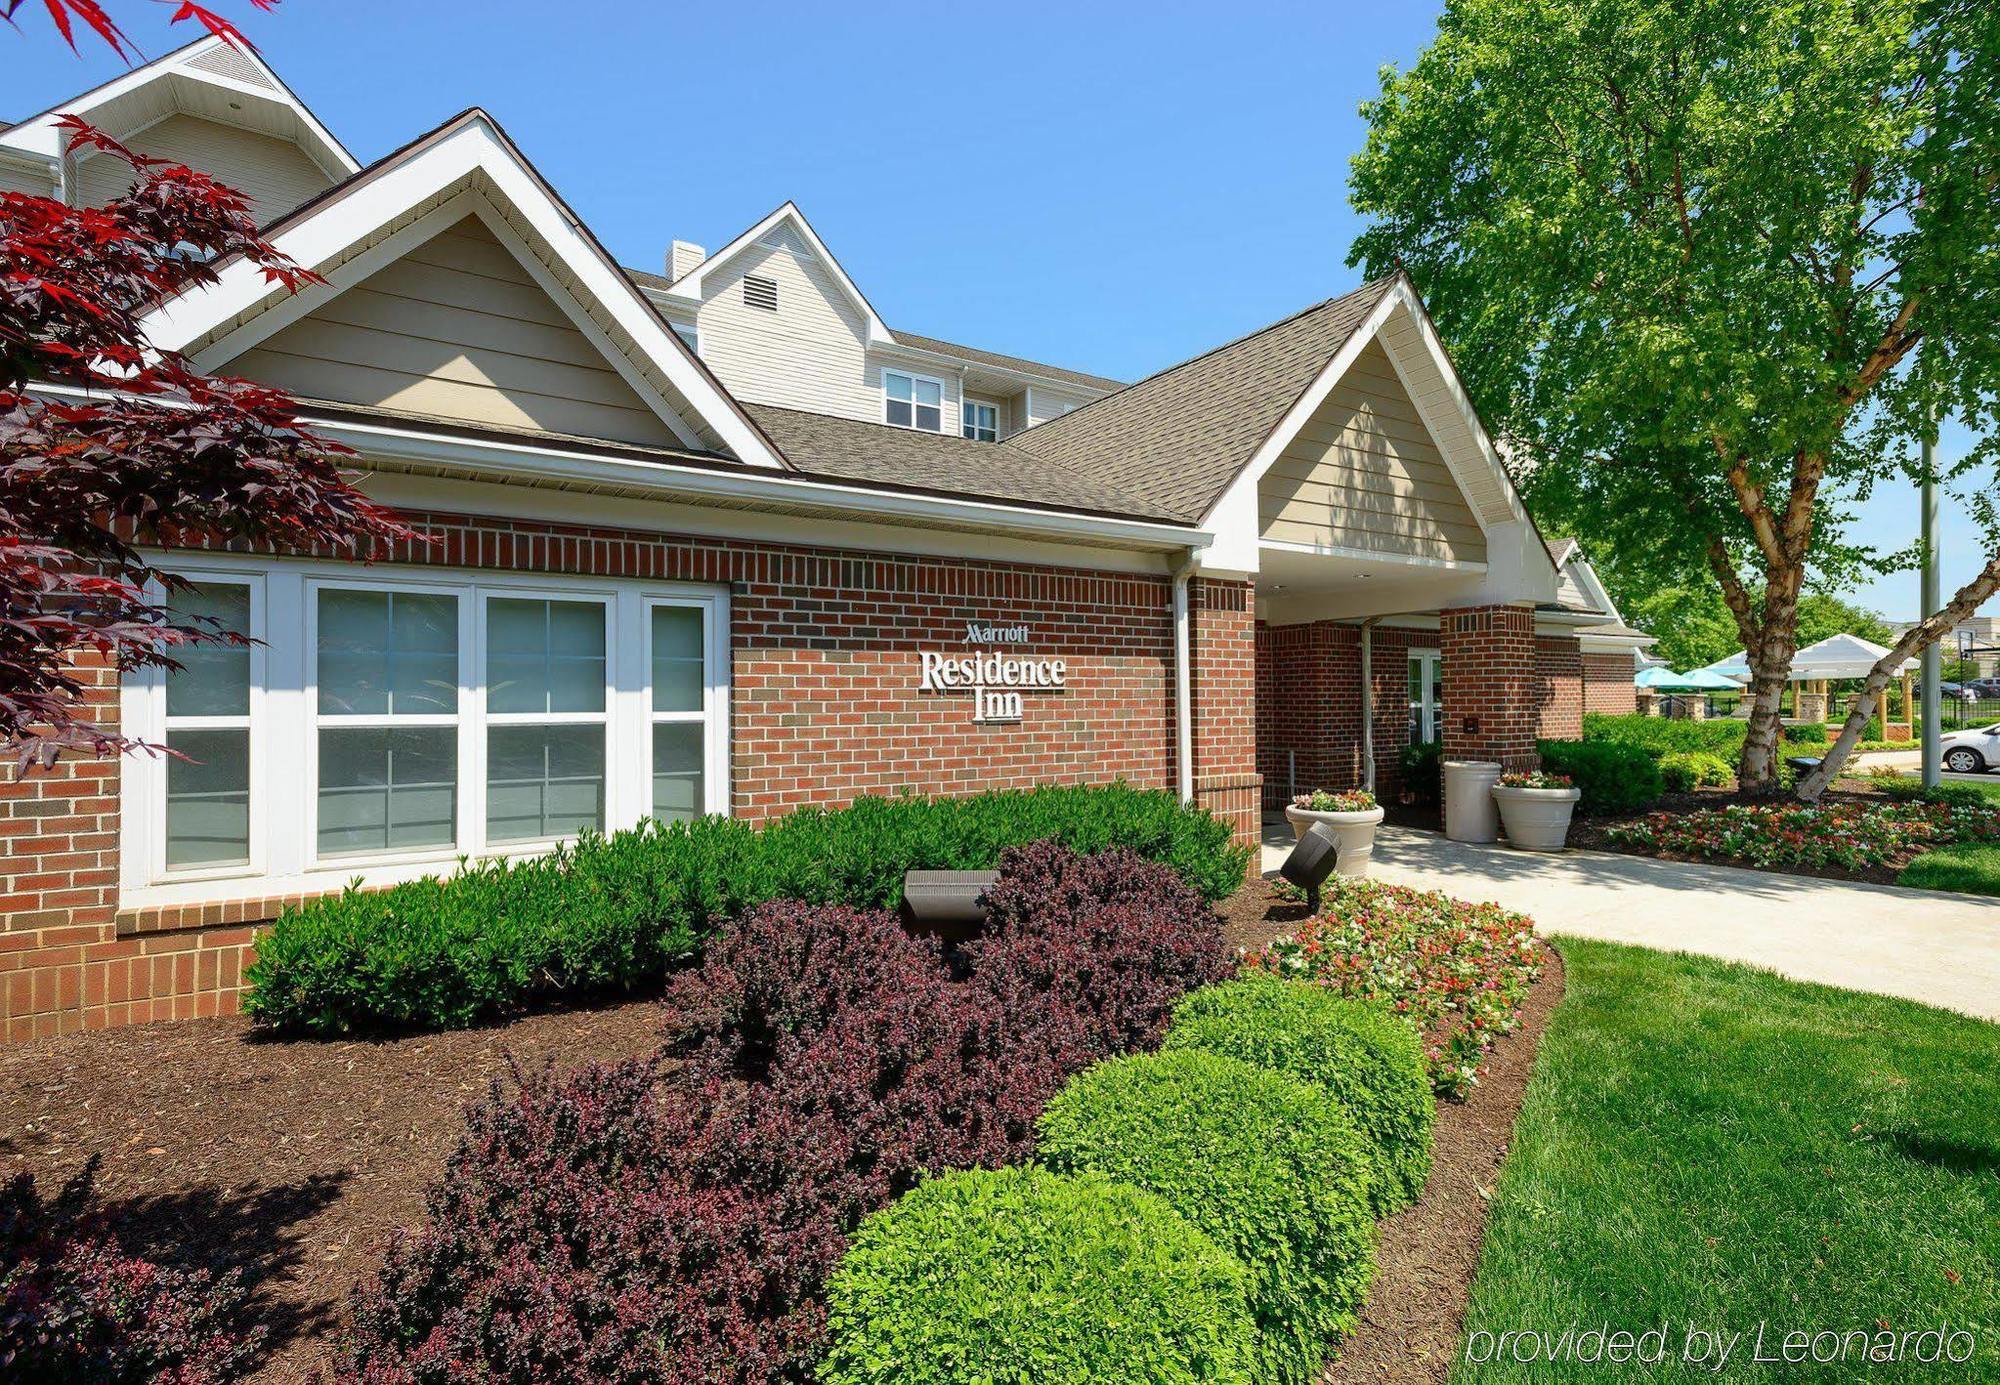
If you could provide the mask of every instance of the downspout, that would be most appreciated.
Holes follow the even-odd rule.
[[[1174,627],[1174,695],[1176,738],[1175,748],[1177,792],[1184,803],[1194,803],[1194,776],[1191,698],[1191,647],[1189,593],[1189,579],[1196,564],[1196,550],[1189,548],[1172,575],[1172,608]]]

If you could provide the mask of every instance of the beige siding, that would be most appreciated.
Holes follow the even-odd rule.
[[[134,152],[186,164],[246,194],[260,223],[268,223],[329,187],[333,181],[295,143],[182,114],[166,117],[124,141]],[[99,206],[129,189],[133,175],[128,165],[111,155],[95,154],[84,159],[78,169],[78,203]]]
[[[1380,345],[1371,344],[1260,483],[1260,531],[1266,539],[1460,561],[1484,561],[1486,545],[1476,520]]]
[[[1065,389],[1037,384],[1029,387],[1025,394],[1025,404],[1028,427],[1063,415],[1100,396],[1101,392]]]
[[[45,173],[39,174],[24,166],[9,162],[0,162],[0,192],[11,192],[46,197],[53,195],[53,179]]]
[[[865,317],[843,296],[829,272],[789,228],[780,228],[769,243],[746,250],[704,287],[705,300],[696,315],[703,359],[731,392],[743,400],[872,421],[881,419],[879,381],[867,357]],[[775,312],[746,305],[741,280],[748,274],[770,279],[778,284],[778,306]]]
[[[527,428],[638,444],[671,445],[676,441],[665,424],[478,219],[469,217],[271,336],[227,366],[229,372],[280,385],[305,396],[510,428]]]

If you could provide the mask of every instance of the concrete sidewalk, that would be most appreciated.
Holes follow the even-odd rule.
[[[1765,967],[1798,979],[1919,1000],[1991,1020],[2000,1020],[2000,899],[1825,880],[1721,866],[1684,864],[1612,853],[1575,851],[1551,855],[1455,843],[1436,833],[1384,826],[1377,836],[1372,877],[1504,906],[1532,916],[1541,931],[1703,954]],[[1275,871],[1292,841],[1282,821],[1265,836],[1264,867]]]

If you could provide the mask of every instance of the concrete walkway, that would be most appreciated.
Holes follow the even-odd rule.
[[[1575,851],[1552,855],[1454,843],[1435,833],[1386,826],[1378,833],[1372,877],[1500,905],[1533,916],[1540,931],[1704,954],[1772,969],[1798,979],[1917,1000],[2000,1021],[2000,899],[1825,880],[1721,866],[1684,864],[1612,853]],[[1264,869],[1275,870],[1292,844],[1289,830],[1281,821],[1265,836]]]

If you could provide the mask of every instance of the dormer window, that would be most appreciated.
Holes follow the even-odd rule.
[[[883,373],[884,419],[889,425],[936,433],[943,432],[942,415],[943,382],[935,379],[886,369]]]
[[[998,406],[992,403],[968,399],[962,403],[962,436],[971,440],[996,443],[998,436]]]

